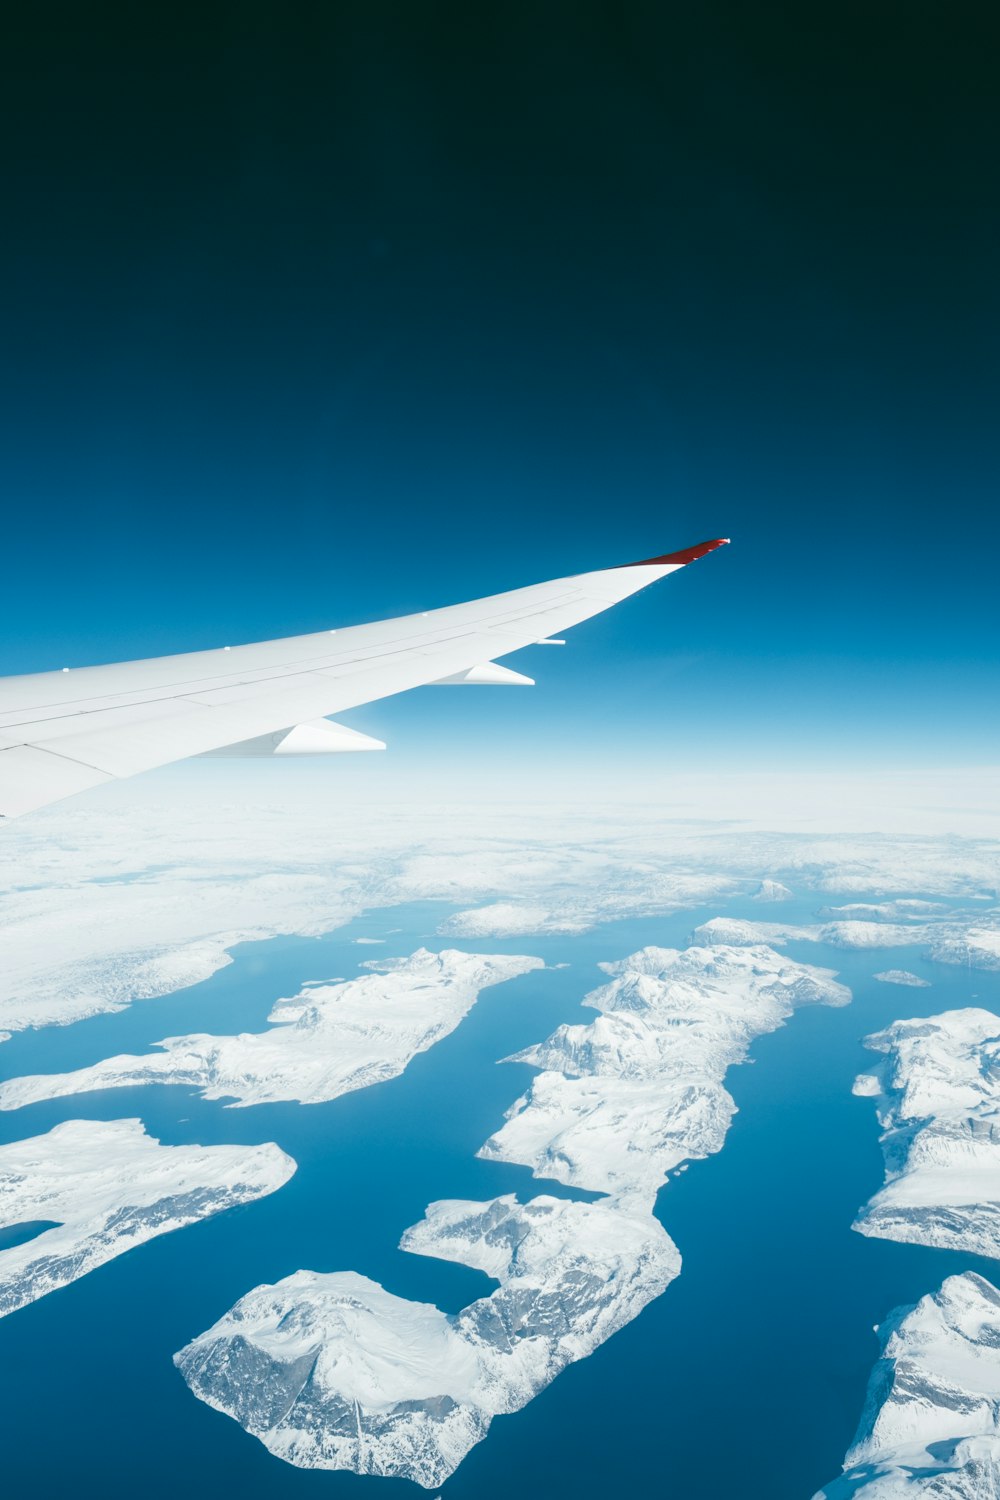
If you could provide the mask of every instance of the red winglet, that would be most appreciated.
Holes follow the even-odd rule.
[[[729,542],[728,537],[706,541],[676,552],[642,560],[624,565],[627,566],[642,566],[665,565],[684,566],[704,556]]]

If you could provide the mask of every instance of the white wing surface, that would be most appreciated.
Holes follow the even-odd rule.
[[[494,664],[495,658],[538,643],[594,615],[723,544],[721,539],[637,563],[575,575],[416,615],[284,639],[159,658],[0,679],[0,816],[10,818],[95,786],[185,758],[231,747],[239,753],[314,753],[324,750],[383,748],[379,742],[325,721],[330,715],[426,684],[530,681]]]

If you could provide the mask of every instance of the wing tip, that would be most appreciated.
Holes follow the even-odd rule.
[[[730,538],[719,538],[702,542],[675,552],[641,560],[623,565],[628,567],[647,566],[684,566],[729,543]]]

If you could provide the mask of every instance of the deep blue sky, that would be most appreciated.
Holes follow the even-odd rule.
[[[985,5],[571,4],[358,3],[26,8],[8,25],[1,125],[5,230],[0,241],[0,479],[5,513],[0,673],[280,635],[416,609],[728,534],[734,545],[574,635],[572,647],[521,663],[546,681],[534,695],[421,694],[350,718],[430,753],[511,756],[528,736],[557,755],[609,754],[621,740],[679,763],[978,765],[994,759],[1000,718],[997,661],[998,302],[996,24]]]

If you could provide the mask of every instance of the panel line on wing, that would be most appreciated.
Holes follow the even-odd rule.
[[[526,619],[538,620],[575,596],[568,591],[547,602],[545,609],[521,609],[487,617],[478,629],[453,630],[449,633],[438,632],[418,643],[402,635],[388,643],[388,648],[350,655],[339,653],[333,657],[311,659],[311,664],[261,669],[258,675],[233,678],[220,682],[218,678],[201,680],[214,685],[198,690],[195,680],[177,684],[177,690],[162,692],[156,697],[139,697],[140,690],[118,696],[117,701],[109,703],[85,699],[68,701],[58,706],[65,711],[39,718],[5,715],[0,715],[0,730],[35,729],[44,732],[45,726],[67,719],[73,719],[124,708],[153,706],[164,703],[188,702],[201,707],[215,706],[203,700],[207,695],[310,676],[326,678],[349,677],[370,664],[415,653],[431,657],[438,653],[428,647],[446,648],[462,641]],[[76,702],[91,706],[76,708]]]

